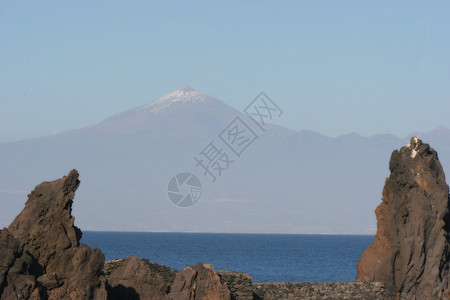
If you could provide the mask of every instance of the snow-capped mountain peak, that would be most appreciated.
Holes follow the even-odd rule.
[[[194,89],[189,86],[185,85],[179,89],[157,100],[145,105],[138,108],[138,110],[143,110],[147,111],[156,112],[175,104],[194,103],[212,101],[218,101],[210,96],[204,93],[198,91]]]

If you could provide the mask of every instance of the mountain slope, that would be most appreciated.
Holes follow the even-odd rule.
[[[122,135],[139,133],[157,137],[162,135],[176,137],[209,137],[217,134],[225,128],[235,117],[246,118],[244,114],[211,96],[195,90],[188,86],[184,86],[170,94],[148,104],[143,105],[115,115],[106,119],[99,124],[82,129],[65,132],[62,135],[97,135],[105,133]],[[273,134],[282,135],[288,135],[295,132],[279,126],[269,125],[268,131]]]

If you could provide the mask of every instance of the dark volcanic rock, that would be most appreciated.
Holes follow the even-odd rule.
[[[121,300],[148,299],[184,300],[207,299],[214,300],[252,299],[253,295],[250,277],[246,274],[222,271],[216,272],[200,263],[193,267],[186,267],[181,273],[164,266],[131,256],[127,259],[104,263],[104,256],[99,249],[92,249],[84,244],[80,244],[81,232],[74,224],[74,217],[70,214],[75,193],[79,185],[78,174],[74,169],[69,175],[55,181],[42,183],[29,195],[25,207],[8,228],[0,231],[0,299],[18,299],[53,300],[66,299]]]
[[[36,281],[32,273],[39,269],[35,260],[28,253],[24,253],[23,249],[19,243],[6,228],[0,231],[0,299],[30,299],[33,292],[36,286]]]
[[[227,286],[231,293],[231,299],[236,300],[253,300],[254,298],[252,279],[247,273],[240,273],[228,271],[217,271],[222,283]]]
[[[156,300],[161,299],[170,291],[170,287],[175,277],[176,271],[171,269],[167,266],[151,263],[146,259],[140,259],[135,256],[130,256],[128,259],[110,261],[105,264],[105,274],[107,279],[108,295],[108,300],[124,300],[122,299],[135,300],[141,299]]]
[[[81,231],[74,224],[74,218],[71,214],[72,201],[79,183],[77,171],[73,170],[69,175],[57,180],[40,184],[35,189],[28,197],[25,207],[8,228],[11,233],[24,253],[30,257],[22,256],[29,261],[23,265],[31,266],[34,260],[37,266],[33,270],[29,282],[37,280],[42,298],[57,299],[106,299],[106,290],[100,279],[104,262],[104,256],[99,249],[92,249],[84,244],[80,245]],[[23,282],[21,278],[14,282]],[[26,270],[16,270],[18,271],[27,273]]]
[[[375,211],[378,223],[374,244],[367,247],[357,265],[357,281],[379,281],[385,283],[388,293],[393,297],[399,297],[403,299],[444,299],[449,290],[449,260],[450,256],[449,243],[450,216],[449,211],[449,189],[445,181],[445,176],[436,152],[429,145],[414,137],[409,144],[392,153],[389,167],[391,172],[386,181],[383,193],[382,202]]]
[[[231,300],[231,294],[229,289],[222,283],[220,278],[217,273],[210,269],[206,268],[202,263],[199,263],[195,266],[189,266],[177,273],[172,286],[171,291],[164,299],[167,300]]]

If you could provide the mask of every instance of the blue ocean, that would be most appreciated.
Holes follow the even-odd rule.
[[[205,233],[146,233],[124,232],[88,232],[84,231],[82,242],[96,248],[100,248],[105,255],[107,261],[117,258],[126,258],[133,255],[180,270],[187,265],[194,265],[198,262],[213,264],[216,270],[226,270],[249,273],[254,282],[337,282],[354,281],[356,274],[356,265],[364,249],[375,240],[373,236],[359,235],[302,235],[280,234],[227,234]]]

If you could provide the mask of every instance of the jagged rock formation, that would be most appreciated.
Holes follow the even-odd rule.
[[[222,283],[220,278],[216,272],[205,267],[202,263],[199,263],[195,266],[188,266],[184,269],[176,274],[173,284],[172,284],[170,293],[163,300],[203,300],[201,299],[210,300],[231,300],[231,293],[227,286]]]
[[[75,192],[79,185],[78,172],[74,170],[61,179],[50,182],[45,182],[37,186],[31,194],[22,212],[17,216],[8,229],[2,230],[0,243],[1,253],[10,253],[1,265],[5,269],[6,279],[0,288],[0,293],[4,299],[28,299],[31,290],[35,299],[106,299],[106,290],[101,278],[104,261],[104,256],[99,249],[92,249],[84,244],[80,245],[81,231],[74,224],[74,219],[70,212]],[[17,289],[25,296],[17,296]],[[12,256],[19,258],[12,262]]]
[[[194,300],[207,299],[211,300],[252,299],[251,283],[248,274],[221,271],[222,276],[200,263],[194,267],[188,267],[179,272],[162,265],[151,263],[147,260],[131,256],[127,259],[109,262],[105,264],[102,252],[80,243],[82,233],[74,224],[74,218],[70,213],[76,189],[80,184],[77,170],[72,170],[69,175],[55,181],[42,183],[29,195],[25,207],[8,228],[0,231],[0,299],[11,300],[16,299],[51,300],[69,299],[74,300],[83,299],[104,300],[135,300],[139,299]]]
[[[391,297],[403,299],[446,299],[449,295],[449,282],[450,236],[449,189],[445,181],[444,173],[435,150],[414,136],[409,144],[392,153],[389,166],[391,173],[385,184],[383,192],[382,202],[375,211],[377,218],[377,232],[374,243],[366,248],[357,266],[357,281],[379,281],[385,283],[387,291]]]
[[[168,267],[154,263],[150,263],[147,259],[140,259],[135,256],[131,256],[126,259],[120,259],[112,261],[106,263],[104,269],[107,280],[108,300],[123,300],[121,299],[134,300],[144,299],[149,300],[158,300],[163,298],[170,290],[170,286],[174,280],[176,272]]]

